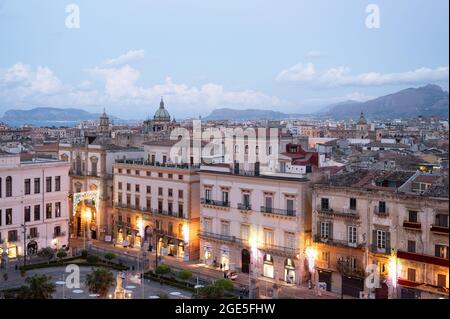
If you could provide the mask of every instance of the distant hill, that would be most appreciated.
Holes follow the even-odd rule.
[[[28,110],[10,110],[6,111],[0,121],[6,123],[11,126],[21,126],[25,124],[31,124],[37,126],[71,126],[75,125],[81,121],[90,120],[97,120],[101,114],[96,113],[92,113],[79,109],[73,108],[61,109],[63,108],[41,107]],[[118,120],[114,116],[110,116],[110,120]]]
[[[364,102],[357,102],[353,101],[335,104],[315,113],[316,115],[329,116],[337,119],[356,118],[362,111],[369,118],[382,118],[415,117],[420,115],[427,116],[437,116],[448,117],[449,97],[449,93],[443,90],[440,86],[429,84],[425,86],[416,88],[408,88],[395,93],[383,96]]]
[[[243,110],[228,108],[220,108],[214,110],[211,114],[204,118],[204,120],[229,120],[233,121],[246,120],[278,120],[290,118],[295,117],[304,116],[301,114],[288,114],[276,111],[269,110],[253,109],[249,109]]]

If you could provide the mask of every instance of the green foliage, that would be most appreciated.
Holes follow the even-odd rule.
[[[88,255],[88,251],[86,250],[82,250],[81,253],[81,257],[82,259],[86,259]]]
[[[170,267],[164,264],[159,265],[155,270],[155,273],[159,275],[162,275],[170,273],[171,271]]]
[[[104,258],[109,261],[110,261],[116,258],[116,254],[115,254],[111,252],[107,252],[106,254],[105,252]]]
[[[159,293],[157,296],[161,299],[169,299],[168,295],[165,293]]]
[[[49,261],[54,258],[55,254],[54,250],[50,247],[45,247],[40,250],[39,250],[37,254],[38,256],[43,258],[47,258],[48,260]]]
[[[185,281],[190,279],[191,277],[192,279],[192,272],[187,270],[182,270],[177,273],[177,277],[182,280],[186,280]]]
[[[52,295],[56,290],[55,285],[50,281],[52,277],[44,275],[35,275],[26,279],[26,285],[22,286],[19,291],[17,295],[17,299],[52,299]]]
[[[230,279],[222,278],[223,279],[219,279],[214,282],[214,285],[221,288],[226,291],[232,291],[234,287],[234,285],[232,281]]]
[[[113,284],[115,280],[114,275],[111,271],[105,268],[95,268],[91,273],[87,274],[86,279],[86,285],[90,292],[97,294],[101,297],[105,297],[107,295],[110,288]]]
[[[67,257],[67,252],[64,250],[62,249],[58,251],[56,255],[60,260],[66,257]]]
[[[92,255],[88,255],[86,259],[87,263],[93,264],[97,264],[99,261],[99,257]]]

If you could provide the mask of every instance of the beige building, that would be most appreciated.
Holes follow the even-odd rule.
[[[440,184],[441,178],[435,178],[433,185],[420,194],[414,191],[417,187],[414,181],[424,179],[422,173],[375,171],[362,170],[334,176],[327,184],[315,184],[313,194],[313,236],[317,252],[315,278],[316,282],[326,282],[328,290],[341,293],[355,297],[366,296],[381,298],[434,298],[448,294],[448,185]],[[364,282],[370,271],[371,266],[380,280],[378,288],[370,287]]]
[[[309,180],[302,175],[288,174],[276,174],[266,175],[258,171],[258,164],[254,167],[238,168],[223,164],[202,165],[200,172],[201,182],[201,203],[200,260],[208,266],[219,269],[250,273],[254,279],[263,279],[270,282],[296,285],[306,281],[308,273],[304,266],[305,248],[310,243],[311,205],[308,193]]]
[[[117,160],[113,166],[114,170],[114,217],[113,226],[117,244],[139,246],[146,246],[152,250],[157,249],[159,255],[177,257],[186,260],[197,260],[199,256],[199,240],[197,235],[199,227],[199,192],[200,178],[198,174],[198,166],[183,164],[175,164],[170,161],[170,148],[176,141],[165,140],[146,143],[144,159],[126,160]]]

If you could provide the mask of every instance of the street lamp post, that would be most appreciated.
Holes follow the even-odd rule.
[[[26,224],[25,222],[21,225],[23,228],[23,249],[24,263],[23,265],[25,269],[26,263],[27,254],[26,247],[26,241],[27,237],[26,232]]]

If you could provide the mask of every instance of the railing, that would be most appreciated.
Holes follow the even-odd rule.
[[[66,232],[64,230],[63,232],[53,233],[53,238],[61,237],[65,237],[66,236]]]
[[[205,204],[214,206],[225,207],[230,207],[230,203],[229,201],[227,202],[215,200],[202,198],[200,199],[201,203],[201,204]]]
[[[373,253],[384,254],[390,254],[390,250],[386,248],[379,248],[376,244],[372,244],[370,247],[370,251]]]
[[[155,231],[158,235],[162,235],[174,238],[180,239],[181,236],[177,236],[177,234],[172,231],[170,232],[166,230],[160,229],[156,229]]]
[[[347,247],[356,248],[360,248],[364,247],[364,244],[360,243],[352,243],[347,240],[342,240],[331,238],[325,238],[319,235],[315,235],[314,237],[314,241],[320,243],[324,243],[332,245]]]
[[[432,224],[430,230],[433,232],[448,234],[449,234],[449,227],[444,225],[440,225],[434,224],[433,226]]]
[[[198,233],[200,237],[202,237],[219,240],[233,242],[240,242],[239,238],[235,237],[236,236],[224,235],[218,234],[210,232],[201,231]]]
[[[27,239],[32,239],[39,238],[40,233],[39,235],[39,233],[32,234],[30,233],[27,237]]]
[[[389,215],[389,211],[387,206],[386,208],[385,206],[384,211],[380,211],[380,207],[378,206],[374,206],[374,213],[380,217],[388,217]]]
[[[413,222],[405,220],[403,223],[403,227],[406,228],[417,230],[421,230],[421,223],[419,222]]]
[[[258,176],[258,173],[256,171],[248,170],[239,170],[237,171],[233,170],[233,174],[235,175],[248,176]]]
[[[365,276],[365,272],[363,269],[359,268],[354,268],[350,266],[350,262],[349,260],[345,260],[339,259],[337,262],[336,267],[339,273],[349,276],[354,276],[362,278],[366,277]]]
[[[146,207],[142,207],[134,205],[121,203],[116,203],[113,205],[117,208],[122,208],[136,210],[146,214],[152,214],[168,216],[185,219],[184,215],[176,212],[172,212],[165,210],[154,209],[150,209]]]
[[[181,164],[163,163],[156,161],[154,162],[146,160],[140,159],[117,159],[116,158],[115,163],[126,164],[142,166],[159,167],[163,168],[180,169],[185,169],[183,170],[189,169],[191,170],[196,169],[200,169],[200,165],[198,164],[192,164],[194,165],[186,164]]]
[[[250,204],[237,203],[239,204],[237,206],[239,210],[245,210],[249,211],[253,209],[252,208]]]
[[[277,245],[272,244],[262,243],[259,249],[263,250],[268,250],[272,251],[279,252],[291,255],[296,255],[301,252],[300,251],[298,248],[283,246]]]
[[[295,210],[281,209],[270,207],[261,206],[261,212],[264,213],[274,214],[278,215],[291,216],[296,216],[296,212]]]
[[[179,218],[185,219],[186,218],[178,213],[168,211],[164,210],[154,209],[150,212],[153,214],[168,216]]]
[[[340,217],[344,217],[358,219],[359,215],[357,211],[352,209],[347,208],[343,208],[342,211],[335,211],[334,209],[330,208],[324,208],[323,209],[321,205],[316,206],[316,211],[321,214],[323,214]]]

